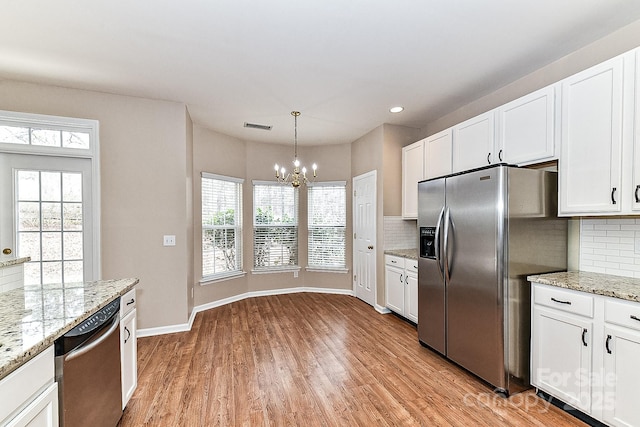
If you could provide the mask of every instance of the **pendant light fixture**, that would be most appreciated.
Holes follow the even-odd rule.
[[[276,180],[284,184],[291,184],[294,188],[298,188],[300,185],[309,183],[309,180],[306,175],[307,171],[306,167],[300,168],[300,162],[297,156],[297,118],[302,114],[298,111],[292,111],[291,114],[294,118],[294,150],[293,171],[288,173],[284,167],[280,167],[277,163],[274,167],[275,171]],[[314,162],[312,166],[313,174],[313,179],[315,179],[317,175],[317,166]]]

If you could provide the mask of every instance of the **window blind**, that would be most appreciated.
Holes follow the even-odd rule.
[[[262,183],[263,184],[254,184],[254,269],[275,269],[279,268],[297,266],[298,262],[298,192],[292,187],[287,185]]]
[[[346,268],[346,183],[317,183],[308,188],[308,266],[314,268]]]
[[[202,278],[214,278],[242,271],[242,180],[234,178],[202,173]]]

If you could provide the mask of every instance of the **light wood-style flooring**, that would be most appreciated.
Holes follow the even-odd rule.
[[[419,344],[415,327],[394,315],[381,315],[370,306],[353,297],[340,295],[301,293],[251,298],[199,313],[190,332],[138,339],[139,380],[138,388],[125,410],[119,426],[486,426],[572,426],[584,424],[528,391],[505,399],[494,394],[490,386]]]

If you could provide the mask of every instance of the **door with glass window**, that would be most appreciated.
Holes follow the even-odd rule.
[[[25,264],[25,284],[69,283],[96,279],[92,256],[93,242],[91,160],[82,158],[0,153],[0,246],[4,252],[12,251],[9,255],[3,254],[3,258],[31,256],[31,261]]]

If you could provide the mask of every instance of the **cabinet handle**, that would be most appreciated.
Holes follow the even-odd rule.
[[[611,335],[607,335],[606,343],[605,344],[606,350],[608,354],[612,354],[612,352],[609,346],[610,341],[612,338],[612,336]]]
[[[488,164],[491,164],[490,158],[491,154],[490,151],[487,156],[487,160]]]
[[[611,198],[612,204],[617,204],[617,201],[615,199],[615,195],[617,188],[613,186],[611,194]]]
[[[634,196],[635,194],[635,199],[636,203],[640,203],[640,201],[639,194],[638,194],[640,189],[640,185],[637,185],[635,191]]]
[[[552,297],[551,300],[554,302],[562,304],[570,305],[572,304],[571,301],[565,301],[556,299]]]
[[[584,328],[582,334],[582,342],[585,347],[587,346],[586,338],[587,330],[588,329]]]
[[[400,276],[400,282],[403,283],[404,282],[402,273]]]
[[[408,285],[408,275],[405,275],[405,283],[404,281],[405,285]]]
[[[499,151],[498,157],[500,162],[502,162],[503,158],[502,160],[502,154],[503,150],[502,149],[500,150]]]
[[[395,260],[391,260],[391,263],[395,263],[394,264],[398,262]]]
[[[633,320],[640,321],[640,318],[634,315],[630,315],[630,318]]]
[[[126,303],[127,306],[132,304],[135,303],[135,299],[132,298],[129,302]]]
[[[125,345],[131,336],[130,330],[125,326],[125,328],[124,328],[128,335],[127,336],[124,341]]]

